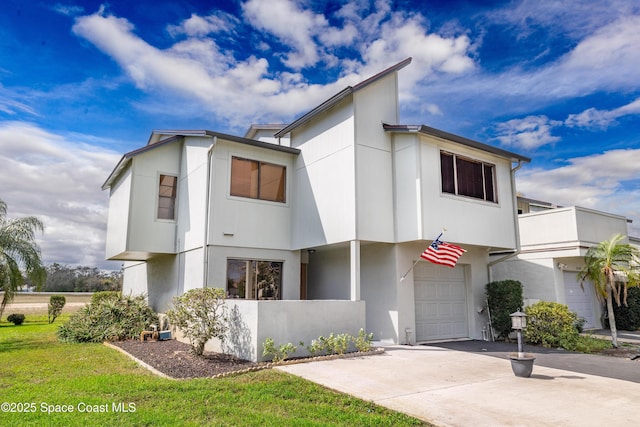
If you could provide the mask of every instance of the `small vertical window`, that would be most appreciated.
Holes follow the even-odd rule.
[[[158,219],[171,220],[175,220],[175,204],[177,188],[177,177],[168,175],[160,175],[159,186],[158,209],[157,215]]]

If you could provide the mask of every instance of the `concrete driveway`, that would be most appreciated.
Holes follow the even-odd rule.
[[[508,359],[479,353],[432,346],[391,346],[381,355],[311,362],[278,367],[278,369],[394,410],[403,412],[442,427],[447,426],[623,426],[637,424],[640,417],[640,383],[578,372],[535,365],[531,378],[522,378],[514,376]],[[640,363],[634,361],[630,368],[640,370]],[[603,356],[602,364],[610,359]]]

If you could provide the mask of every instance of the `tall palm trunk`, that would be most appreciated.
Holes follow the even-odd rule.
[[[614,348],[618,348],[617,337],[617,330],[614,311],[613,304],[612,286],[608,283],[607,286],[607,306],[609,322],[612,342],[612,345]]]

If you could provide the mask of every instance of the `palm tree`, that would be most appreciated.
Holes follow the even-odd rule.
[[[39,248],[35,241],[35,233],[44,229],[43,223],[35,217],[12,219],[6,219],[7,206],[5,202],[0,199],[0,291],[5,292],[0,305],[0,318],[6,305],[12,301],[15,293],[25,282],[22,270],[31,281],[39,287],[43,284],[46,278],[46,271],[42,264]]]
[[[614,299],[619,307],[622,301],[626,306],[627,287],[633,284],[630,280],[636,281],[637,273],[633,270],[638,268],[639,254],[638,249],[627,243],[620,243],[626,237],[618,233],[609,240],[602,241],[595,246],[589,248],[585,256],[585,265],[578,274],[578,279],[583,281],[588,279],[593,282],[598,295],[606,301],[613,347],[618,347],[617,338],[617,332],[613,304]]]

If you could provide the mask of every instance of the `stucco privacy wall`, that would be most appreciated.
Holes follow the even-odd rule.
[[[258,361],[265,360],[262,354],[264,340],[271,337],[277,345],[289,343],[296,345],[301,341],[308,345],[320,336],[328,336],[332,333],[337,334],[345,333],[356,336],[365,323],[365,301],[343,301],[327,300],[305,301],[265,301],[243,300],[226,300],[232,322],[224,342],[215,339],[208,342],[206,348],[210,351],[225,352],[247,360]],[[309,355],[305,348],[300,347],[293,357]]]

